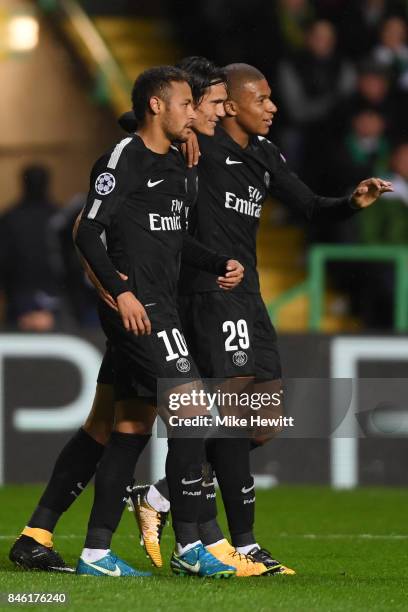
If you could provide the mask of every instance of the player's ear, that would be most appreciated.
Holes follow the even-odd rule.
[[[155,115],[159,114],[162,108],[162,101],[159,97],[155,96],[152,96],[149,101],[149,105],[151,112]]]
[[[237,115],[237,107],[236,103],[232,100],[226,100],[224,103],[224,108],[227,116],[228,116],[232,117]]]

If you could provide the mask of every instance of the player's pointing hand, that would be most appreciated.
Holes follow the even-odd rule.
[[[118,310],[124,326],[127,331],[131,331],[136,335],[151,335],[151,324],[144,307],[137,299],[132,292],[128,291],[123,293],[122,293],[116,298]]]
[[[217,278],[217,283],[222,289],[229,290],[234,288],[242,281],[244,274],[244,268],[240,262],[236,260],[228,260],[226,267],[227,272],[226,272],[225,276]]]
[[[371,205],[384,193],[393,191],[392,183],[379,178],[370,178],[360,182],[356,188],[352,195],[352,205],[358,208],[365,208]]]

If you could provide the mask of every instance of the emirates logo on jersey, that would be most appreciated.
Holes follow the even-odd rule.
[[[261,213],[264,196],[262,192],[257,188],[249,185],[248,190],[248,198],[241,198],[231,192],[226,192],[225,207],[229,209],[232,209],[241,214],[259,218]]]
[[[174,199],[171,202],[171,215],[167,216],[163,216],[158,213],[149,213],[149,226],[151,231],[177,231],[182,229],[181,213],[183,208],[184,203],[182,200]]]

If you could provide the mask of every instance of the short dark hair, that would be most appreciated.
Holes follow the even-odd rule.
[[[228,94],[230,99],[236,99],[245,84],[249,82],[264,80],[265,76],[258,69],[251,65],[244,63],[235,63],[225,66]]]
[[[152,96],[158,96],[165,99],[172,82],[185,82],[189,83],[189,75],[178,68],[170,66],[160,66],[151,68],[141,73],[136,80],[133,87],[131,99],[134,114],[138,125],[142,125],[146,117],[146,113],[150,111],[149,101]]]
[[[190,56],[181,60],[176,66],[189,74],[189,81],[192,91],[194,101],[197,105],[201,101],[207,89],[213,85],[226,82],[226,74],[223,68],[219,67],[205,57],[199,56]]]

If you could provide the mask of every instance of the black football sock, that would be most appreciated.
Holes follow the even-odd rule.
[[[205,545],[210,545],[224,538],[224,536],[219,526],[216,518],[217,516],[216,493],[215,489],[214,474],[210,463],[205,463],[203,466],[203,476],[202,485],[201,504],[199,518],[199,532],[201,541]]]
[[[110,548],[111,539],[120,521],[128,494],[126,488],[132,484],[135,467],[139,457],[149,440],[151,436],[147,435],[129,434],[117,432],[113,432],[96,472],[94,501],[88,526],[88,531],[84,548],[97,548],[106,549]]]
[[[199,523],[205,523],[216,518],[217,514],[216,496],[214,475],[212,467],[210,463],[207,462],[203,464],[203,477],[201,485],[202,486],[201,501],[199,516]]]
[[[153,485],[165,499],[169,500],[170,499],[168,483],[166,478],[162,478]]]
[[[249,450],[249,440],[245,438],[227,438],[215,440],[211,457],[223,500],[233,546],[241,546],[253,543],[246,541],[251,538],[254,543],[253,531],[254,522],[255,500],[254,481],[250,473]],[[245,539],[246,544],[241,544],[242,537]]]
[[[105,447],[94,439],[84,430],[80,428],[64,447],[57,458],[51,477],[43,494],[39,501],[38,505],[28,523],[28,527],[44,529],[52,533],[62,513],[66,511],[80,494],[94,475],[97,465],[103,454]]]
[[[200,538],[204,546],[209,546],[221,540],[226,539],[218,524],[217,519],[211,519],[210,521],[204,522],[199,522],[199,532]]]
[[[204,455],[204,444],[202,440],[191,438],[169,438],[168,443],[168,453],[166,463],[166,474],[169,490],[173,527],[177,543],[184,546],[199,540],[198,522],[200,509],[202,489],[202,466]]]

